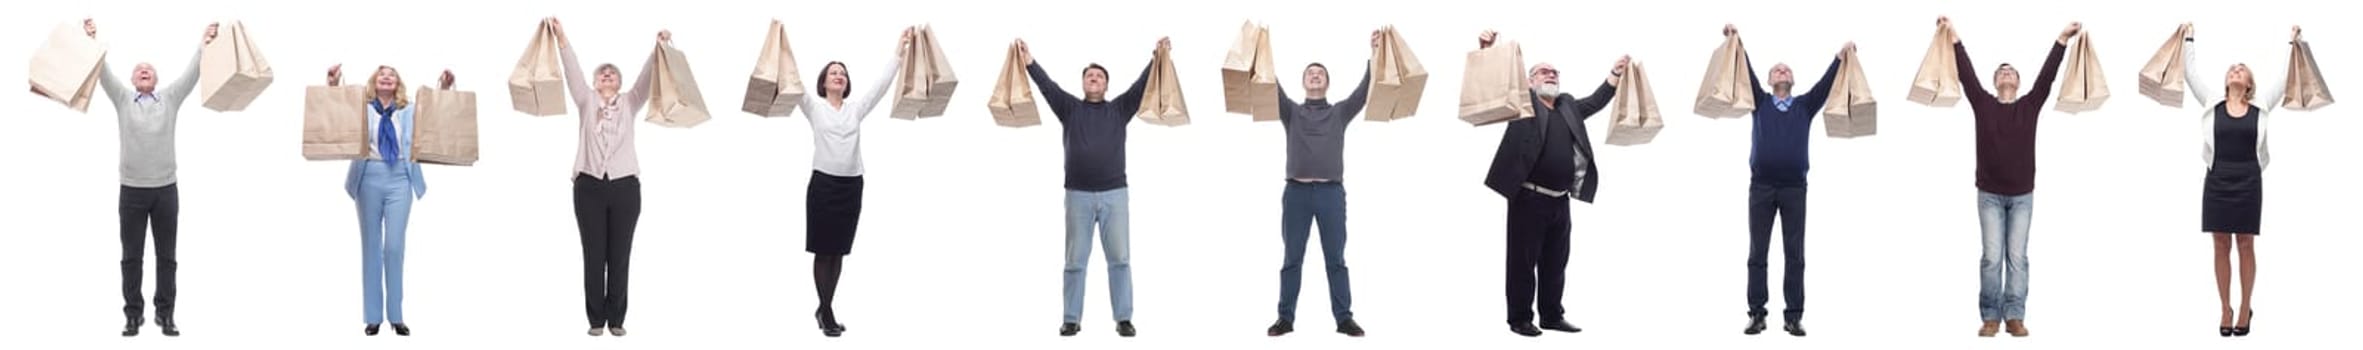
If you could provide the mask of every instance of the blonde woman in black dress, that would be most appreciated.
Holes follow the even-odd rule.
[[[2202,230],[2213,236],[2216,279],[2222,311],[2219,336],[2246,336],[2253,313],[2249,308],[2256,272],[2254,243],[2260,229],[2262,197],[2261,173],[2269,160],[2266,136],[2270,125],[2268,117],[2281,97],[2283,86],[2278,82],[2259,84],[2254,73],[2244,64],[2234,64],[2226,74],[2222,88],[2205,86],[2195,62],[2196,44],[2193,37],[2185,36],[2184,53],[2187,90],[2208,107],[2202,117],[2203,158],[2208,170],[2204,180]],[[2239,255],[2240,301],[2236,314],[2231,297],[2233,254],[2235,248]],[[2297,43],[2297,29],[2293,28],[2291,44]]]

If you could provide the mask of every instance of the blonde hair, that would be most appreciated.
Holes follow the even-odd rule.
[[[2255,72],[2243,63],[2234,64],[2234,69],[2247,71],[2248,74],[2244,75],[2247,85],[2247,89],[2239,91],[2233,91],[2233,86],[2228,79],[2225,85],[2227,99],[2236,92],[2244,100],[2246,100],[2253,104],[2256,101],[2253,101],[2256,87],[2256,83],[2254,78]]]
[[[397,70],[389,66],[380,66],[374,70],[369,83],[372,89],[373,99],[378,91],[375,91],[375,82],[381,76],[390,74],[395,80],[395,85],[393,93],[394,97],[394,101],[392,101],[392,107],[396,109],[407,107],[409,102],[406,92],[406,83],[399,75]]]

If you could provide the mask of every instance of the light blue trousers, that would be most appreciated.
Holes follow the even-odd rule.
[[[407,167],[391,167],[380,161],[370,161],[364,168],[359,195],[356,200],[362,235],[363,284],[364,292],[364,320],[366,324],[377,324],[383,322],[404,323],[402,308],[403,294],[403,266],[407,225],[413,203]]]

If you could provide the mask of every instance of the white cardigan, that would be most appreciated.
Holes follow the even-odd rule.
[[[2206,77],[2199,68],[2203,65],[2196,64],[2196,43],[2184,42],[2183,53],[2186,88],[2197,100],[2203,103],[2200,133],[2203,146],[2202,160],[2210,171],[2214,165],[2215,143],[2215,106],[2224,101],[2224,88],[2205,84]],[[2258,131],[2255,151],[2260,169],[2270,163],[2266,137],[2270,126],[2270,116],[2281,100],[2284,86],[2280,81],[2267,81],[2276,75],[2258,74],[2252,69],[2251,76],[2255,82],[2253,98],[2249,102],[2259,110],[2257,114],[2249,117],[2257,118]]]

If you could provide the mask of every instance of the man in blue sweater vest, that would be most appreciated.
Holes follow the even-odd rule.
[[[1772,91],[1763,90],[1749,58],[1749,76],[1755,102],[1750,158],[1752,174],[1748,194],[1750,241],[1747,263],[1748,275],[1747,298],[1750,322],[1743,333],[1753,335],[1766,330],[1768,252],[1772,226],[1776,215],[1781,223],[1784,263],[1784,331],[1793,336],[1806,336],[1801,321],[1804,303],[1804,251],[1809,141],[1813,119],[1824,106],[1837,70],[1855,46],[1849,41],[1817,82],[1802,95],[1792,95],[1794,83],[1793,71],[1785,64],[1777,64],[1770,70]],[[1737,35],[1735,26],[1727,25],[1722,32],[1727,36]]]
[[[1129,266],[1129,204],[1125,166],[1126,128],[1140,108],[1151,65],[1147,65],[1126,92],[1111,98],[1106,97],[1109,72],[1098,64],[1090,64],[1083,71],[1084,94],[1080,98],[1060,88],[1034,59],[1024,41],[1016,42],[1022,59],[1028,62],[1029,75],[1044,97],[1043,101],[1061,123],[1064,138],[1066,227],[1063,278],[1063,321],[1059,335],[1072,336],[1079,333],[1087,268],[1095,228],[1102,243],[1108,265],[1109,291],[1117,333],[1124,337],[1133,337],[1136,331],[1132,323],[1132,281]],[[1158,49],[1170,49],[1169,39],[1159,39]]]

